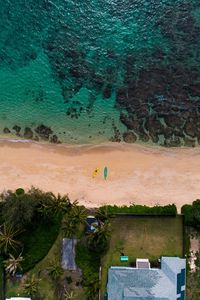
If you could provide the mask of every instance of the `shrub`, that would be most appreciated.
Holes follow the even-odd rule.
[[[18,188],[17,190],[16,188],[16,192],[15,190],[16,195],[21,195],[25,193],[24,189],[22,188]]]
[[[79,242],[76,247],[76,263],[80,268],[82,270],[83,276],[83,281],[82,283],[86,290],[87,298],[88,300],[92,299],[92,300],[96,299],[96,294],[98,290],[99,278],[100,257],[100,254],[97,253],[90,250],[81,242]]]
[[[129,206],[119,206],[113,205],[115,206],[108,205],[107,207],[107,211],[109,215],[117,214],[122,213],[127,214],[146,215],[170,215],[175,216],[177,213],[177,209],[175,204],[170,204],[165,206],[161,206],[157,205],[153,207],[151,207],[144,205],[137,205],[133,204]],[[102,208],[106,207],[107,206],[103,206]]]
[[[193,226],[194,220],[193,208],[192,205],[185,204],[187,205],[182,206],[181,211],[182,214],[184,214],[184,218],[185,224],[189,226]]]
[[[192,226],[198,229],[200,229],[200,200],[198,199],[191,204],[193,205],[184,205],[181,209],[182,214],[184,214],[185,220],[185,224],[189,226]]]
[[[66,279],[67,283],[70,284],[74,281],[72,279],[71,276],[67,276]]]
[[[9,193],[4,204],[3,209],[3,217],[5,221],[5,222],[14,227],[16,227],[19,229],[25,228],[27,226],[26,225],[30,224],[33,218],[35,210],[37,203],[32,200],[29,195],[25,194],[21,194],[17,195],[14,193]]]

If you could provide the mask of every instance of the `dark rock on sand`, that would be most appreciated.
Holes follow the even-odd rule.
[[[172,135],[174,130],[172,129],[174,128],[169,127],[165,127],[163,130],[164,137],[167,139],[171,139],[170,138]]]
[[[137,137],[133,132],[129,131],[125,132],[123,134],[123,140],[127,143],[132,143],[136,142],[137,138]]]
[[[4,135],[5,134],[9,134],[11,131],[10,132],[9,128],[5,127],[3,130]]]
[[[38,141],[39,141],[39,137],[38,136],[34,136],[33,140]]]
[[[54,134],[50,139],[51,144],[52,143],[56,143],[55,144],[61,143],[58,139],[58,137]]]
[[[24,131],[24,137],[28,139],[32,139],[33,137],[33,131],[30,129],[32,128],[26,127]]]
[[[46,126],[42,124],[38,126],[35,130],[35,131],[42,139],[47,140],[49,139],[49,137],[53,132],[50,127]]]
[[[149,141],[149,137],[147,133],[144,133],[146,132],[141,130],[139,136],[139,140],[141,140],[143,142],[148,142]]]
[[[181,146],[181,141],[179,137],[177,136],[172,136],[170,138],[166,139],[165,138],[164,145],[164,146],[169,147],[176,147]]]
[[[188,147],[195,147],[195,140],[192,140],[186,137],[184,139],[184,145]]]
[[[21,129],[21,127],[17,125],[15,125],[14,127],[13,125],[13,130],[15,130],[17,134],[19,134]]]
[[[149,132],[149,135],[153,143],[158,143],[159,142],[159,138],[157,134],[152,132]]]

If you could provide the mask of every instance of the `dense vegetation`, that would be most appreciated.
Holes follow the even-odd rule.
[[[78,205],[78,202],[71,203],[68,196],[55,195],[50,192],[44,192],[36,188],[32,188],[26,192],[21,188],[14,191],[8,191],[0,196],[0,257],[2,269],[6,271],[8,276],[12,279],[16,272],[20,272],[24,273],[34,268],[48,253],[55,241],[58,235],[66,237],[79,239],[76,249],[76,262],[82,271],[82,279],[81,283],[88,300],[94,300],[98,297],[99,281],[99,270],[102,258],[106,254],[109,247],[111,234],[110,229],[111,223],[109,221],[117,215],[133,214],[146,216],[144,215],[177,216],[177,209],[174,204],[170,205],[162,206],[157,205],[153,207],[133,204],[129,206],[112,206],[108,205],[100,207],[95,213],[98,220],[99,224],[94,232],[86,235],[84,231],[86,218],[88,213],[84,207]],[[183,205],[182,212],[185,216],[185,224],[200,230],[200,200],[196,200],[190,205]],[[30,275],[24,285],[24,291],[34,299],[38,299],[38,285],[40,285],[40,279]],[[52,263],[46,267],[52,280],[54,286],[59,286],[59,282],[58,278],[64,278],[63,273],[58,261],[55,265]],[[60,289],[64,291],[60,299],[65,299],[64,292],[68,294],[74,291],[65,291],[63,285]],[[2,272],[0,272],[0,285],[2,282]]]
[[[184,214],[185,218],[185,223],[187,226],[191,226],[199,230],[200,230],[200,200],[198,199],[191,204],[192,205],[187,204],[182,207],[181,210],[182,214]]]
[[[101,207],[100,210],[101,211],[106,211],[108,215],[119,214],[119,213],[123,214],[127,214],[146,215],[174,215],[174,217],[177,213],[177,209],[175,205],[175,204],[168,205],[164,206],[161,206],[157,205],[153,207],[151,207],[144,205],[137,205],[133,204],[129,206],[118,206],[114,205],[114,206],[109,205]]]
[[[15,273],[20,272],[24,273],[35,268],[37,263],[47,256],[59,233],[60,238],[65,237],[74,238],[74,237],[82,239],[77,248],[77,264],[83,271],[82,281],[88,300],[94,300],[98,293],[99,283],[99,279],[98,275],[101,257],[108,245],[109,235],[108,222],[100,222],[96,232],[85,237],[84,231],[87,214],[87,210],[76,202],[71,203],[68,196],[56,196],[50,192],[46,193],[38,189],[32,188],[26,192],[21,188],[15,191],[8,191],[1,195],[0,210],[1,227],[0,230],[0,256],[3,262],[3,267],[11,281],[15,280]],[[52,282],[55,287],[55,299],[65,299],[65,296],[74,292],[70,290],[66,290],[65,283],[62,276],[63,272],[59,260],[55,263],[52,261],[45,269]],[[42,288],[41,276],[36,272],[30,272],[24,284],[20,289],[21,295],[28,295],[33,299],[37,299],[41,298],[41,286]]]
[[[88,248],[83,242],[79,242],[76,248],[76,261],[77,265],[82,269],[83,275],[82,283],[86,290],[87,298],[90,300],[95,300],[99,287],[99,272],[101,255],[98,253],[89,249]]]
[[[67,196],[56,196],[50,192],[46,193],[38,189],[32,188],[25,193],[23,189],[19,189],[15,191],[8,191],[1,195],[0,218],[1,222],[0,235],[0,256],[3,262],[4,267],[8,276],[13,277],[16,272],[26,272],[34,267],[39,261],[45,257],[52,246],[57,237],[61,227],[61,222],[67,211],[70,211],[72,205]],[[26,294],[34,298],[37,293],[36,281],[34,280],[29,290],[26,287]]]

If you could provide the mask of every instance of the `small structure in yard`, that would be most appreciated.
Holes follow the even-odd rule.
[[[96,231],[98,226],[99,226],[99,223],[97,219],[93,216],[88,216],[86,219],[86,233],[92,233]]]
[[[136,268],[141,269],[149,269],[150,268],[150,264],[148,259],[136,259]]]
[[[77,270],[77,267],[75,261],[75,249],[77,242],[77,240],[75,239],[64,238],[62,242],[62,268],[65,270],[69,270],[73,271]]]
[[[120,257],[120,261],[122,262],[126,262],[130,259],[129,258],[128,256],[121,255]]]
[[[108,275],[107,294],[107,300],[135,300],[144,299],[159,300],[163,299],[168,300],[185,300],[185,289],[186,281],[185,283],[186,273],[186,260],[178,257],[161,257],[161,269],[155,268],[151,268],[148,259],[137,259],[136,264],[136,268],[128,267],[122,267],[114,266],[110,267]]]

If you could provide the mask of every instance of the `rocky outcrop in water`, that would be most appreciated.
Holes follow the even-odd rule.
[[[200,87],[199,70],[195,68],[188,69],[177,66],[169,66],[165,68],[161,67],[156,69],[142,70],[138,75],[137,80],[130,81],[130,77],[125,83],[124,87],[120,88],[117,93],[117,101],[120,106],[125,108],[127,113],[121,113],[120,120],[129,130],[133,130],[138,136],[142,135],[141,140],[148,140],[148,137],[153,143],[158,143],[162,138],[164,146],[179,146],[182,144],[189,146],[194,146],[195,142],[200,141]],[[187,139],[191,136],[194,140]]]
[[[46,126],[42,124],[38,126],[35,130],[35,132],[39,135],[41,139],[45,140],[49,140],[50,135],[53,133],[53,132],[50,127]]]
[[[4,135],[5,134],[7,134],[11,133],[10,129],[7,127],[6,126],[3,130]]]
[[[31,128],[27,127],[24,129],[24,137],[27,139],[33,139],[33,134],[34,136],[33,130],[32,132]]]
[[[123,136],[123,140],[128,143],[135,143],[137,139],[137,137],[133,132],[129,131],[128,131],[124,133]]]
[[[51,144],[52,143],[59,144],[61,143],[56,135],[54,134],[50,139]]]
[[[14,127],[13,125],[13,130],[15,130],[16,134],[16,135],[20,135],[20,133],[21,127],[17,125],[15,125]]]

